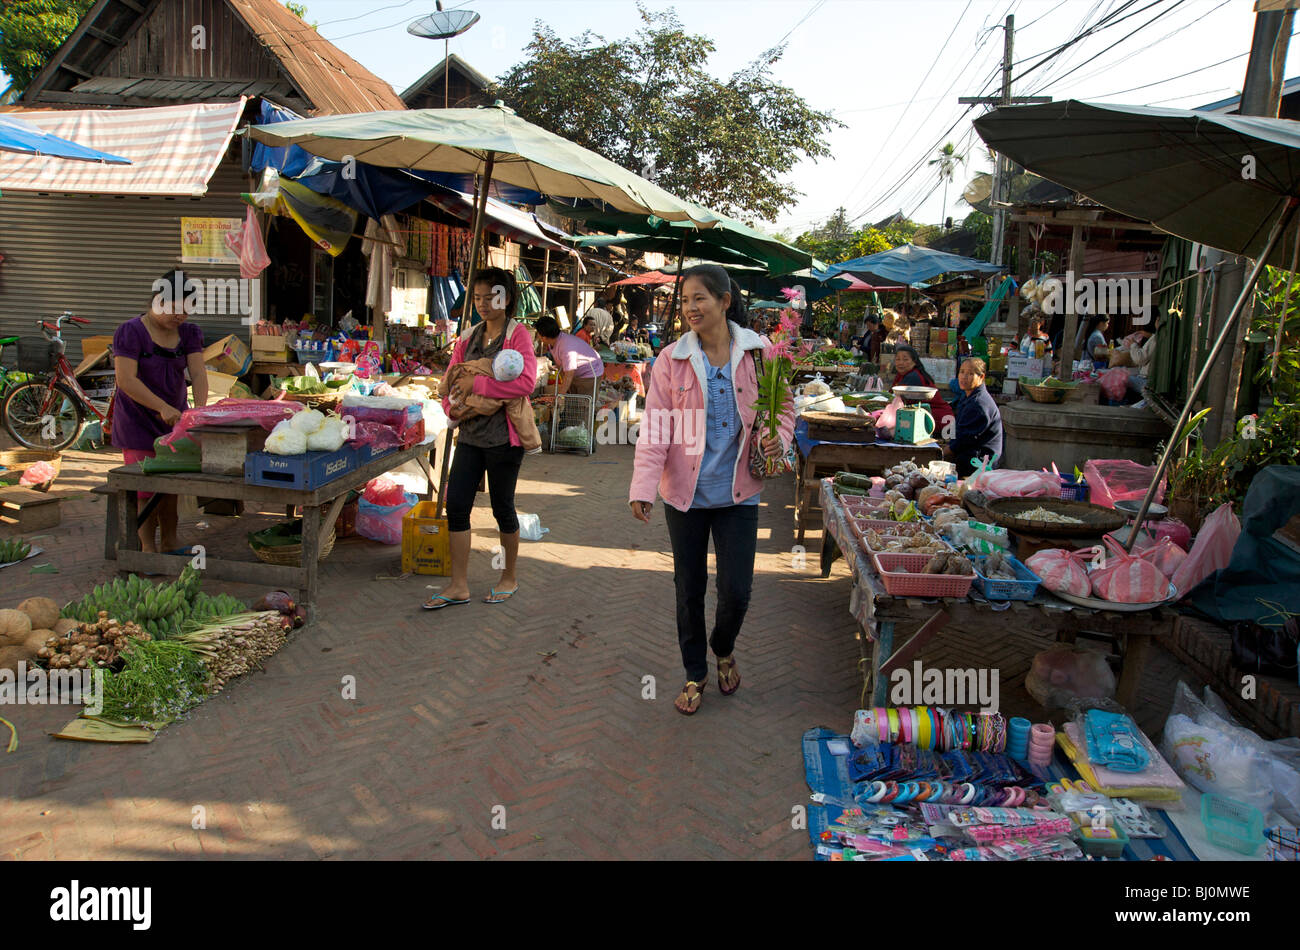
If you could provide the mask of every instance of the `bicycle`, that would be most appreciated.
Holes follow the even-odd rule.
[[[0,421],[8,434],[21,445],[28,448],[59,451],[75,443],[89,412],[103,424],[108,404],[103,411],[83,391],[66,356],[66,344],[61,335],[63,321],[84,325],[92,321],[65,312],[52,324],[44,320],[36,322],[47,345],[42,353],[30,354],[30,341],[19,340],[19,368],[28,378],[7,389],[0,407]]]

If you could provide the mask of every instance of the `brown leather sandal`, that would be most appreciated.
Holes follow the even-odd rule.
[[[741,679],[734,656],[717,658],[719,691],[724,695],[730,695],[736,692],[741,684]],[[731,687],[727,689],[727,682],[732,683]]]
[[[694,715],[700,708],[702,695],[706,682],[688,681],[674,703],[674,708],[683,715]],[[685,708],[680,703],[684,696],[686,700]],[[694,695],[689,691],[694,688]]]

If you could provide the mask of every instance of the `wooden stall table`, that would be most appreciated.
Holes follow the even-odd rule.
[[[298,590],[302,602],[315,611],[319,552],[351,491],[361,491],[370,480],[414,459],[420,464],[429,483],[428,500],[436,489],[432,463],[437,441],[388,453],[312,490],[248,484],[242,475],[218,475],[198,473],[141,473],[138,463],[109,470],[106,488],[115,495],[117,525],[106,524],[106,547],[116,550],[117,570],[177,574],[190,562],[192,556],[142,552],[137,527],[153,510],[160,494],[189,495],[241,501],[263,509],[284,508],[290,517],[295,507],[301,507],[303,527],[302,559],[299,567],[273,565],[254,560],[230,560],[207,557],[205,575],[216,579]],[[137,492],[155,493],[142,511],[137,510]]]
[[[825,524],[821,553],[821,577],[829,577],[834,559],[843,555],[854,579],[849,609],[861,628],[860,639],[866,685],[872,707],[888,705],[888,685],[891,672],[910,663],[924,646],[951,622],[961,626],[980,624],[1000,633],[1020,626],[1032,630],[1055,629],[1058,640],[1072,643],[1080,632],[1099,632],[1113,637],[1121,658],[1121,672],[1115,700],[1132,711],[1152,637],[1171,633],[1177,614],[1168,607],[1133,613],[1102,611],[1065,602],[1040,588],[1031,601],[989,602],[973,586],[967,598],[907,598],[888,595],[867,552],[863,551],[851,532],[828,477],[819,484]],[[896,643],[897,632],[912,629],[916,631],[905,643]]]
[[[803,544],[809,512],[820,491],[820,479],[840,471],[874,475],[891,466],[907,460],[914,460],[919,464],[942,458],[942,449],[937,443],[919,446],[896,443],[844,443],[813,440],[809,437],[807,422],[801,419],[796,425],[795,433],[797,456],[795,521],[797,530],[797,543]]]

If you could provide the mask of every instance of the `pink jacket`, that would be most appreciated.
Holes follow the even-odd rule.
[[[654,365],[638,438],[628,501],[653,501],[657,493],[666,503],[679,510],[688,510],[694,497],[706,440],[705,357],[694,332],[689,332],[661,352]],[[731,369],[738,412],[744,436],[733,479],[733,496],[737,502],[752,496],[762,489],[762,480],[753,477],[748,471],[748,446],[755,421],[758,390],[754,361],[748,351],[765,348],[766,340],[754,332],[732,323]],[[777,433],[786,448],[792,444],[795,422],[792,398],[781,415]]]
[[[490,398],[506,400],[531,396],[536,386],[537,363],[531,335],[525,326],[510,319],[505,328],[506,348],[518,350],[524,357],[524,369],[514,381],[502,382],[488,376],[477,376],[474,380],[474,394]],[[456,342],[448,369],[463,361],[472,330],[460,337]],[[519,435],[507,416],[510,445],[515,446],[523,445]],[[443,398],[442,405],[445,413],[451,418],[448,398]]]

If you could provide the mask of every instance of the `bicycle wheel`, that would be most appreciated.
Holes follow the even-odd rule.
[[[56,383],[52,388],[47,381],[29,380],[12,388],[5,397],[0,412],[4,428],[13,439],[25,447],[53,451],[59,451],[73,444],[79,435],[84,419],[84,409],[75,393],[63,383]]]

